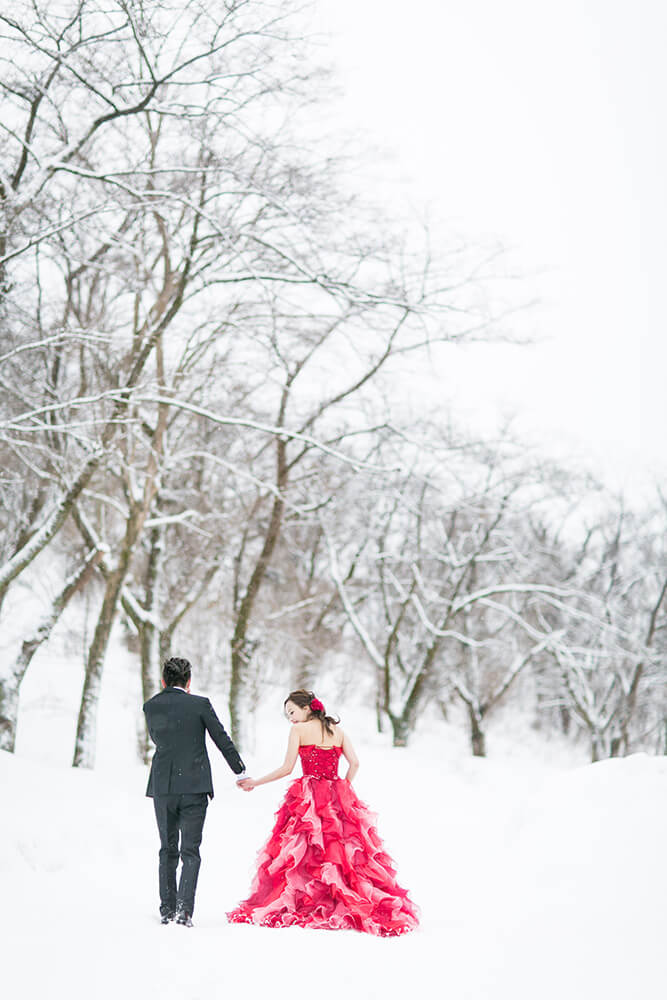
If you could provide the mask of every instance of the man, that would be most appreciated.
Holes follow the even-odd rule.
[[[199,850],[209,797],[213,797],[212,777],[205,739],[207,731],[233,771],[241,780],[245,772],[245,765],[207,698],[190,694],[191,666],[187,659],[171,658],[164,663],[162,675],[162,691],[145,703],[143,707],[151,739],[156,745],[146,795],[153,798],[161,846],[159,854],[159,879],[161,923],[166,924],[175,919],[178,924],[191,927],[200,858]],[[175,879],[180,855],[182,866],[178,887]]]

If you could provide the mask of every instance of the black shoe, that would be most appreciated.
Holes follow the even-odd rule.
[[[173,912],[165,914],[162,914],[160,921],[163,926],[175,920],[176,914]]]
[[[185,911],[180,911],[176,916],[176,923],[180,925],[188,927],[192,927],[193,923],[190,915]]]

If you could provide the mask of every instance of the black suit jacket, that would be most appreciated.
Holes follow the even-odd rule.
[[[188,794],[205,793],[213,797],[213,788],[210,764],[206,748],[205,735],[207,731],[235,774],[240,774],[246,769],[233,743],[218,718],[208,698],[192,695],[179,688],[167,687],[144,704],[143,708],[151,738],[156,745],[146,794],[150,797],[171,794]]]

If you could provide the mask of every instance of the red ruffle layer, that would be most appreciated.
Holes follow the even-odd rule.
[[[230,922],[259,924],[274,927],[299,926],[321,929],[352,929],[382,936],[398,935],[418,927],[418,914],[406,891],[397,884],[392,860],[385,852],[375,825],[375,817],[356,795],[350,783],[343,779],[329,780],[305,776],[292,783],[278,812],[271,837],[258,856],[258,866],[250,896],[227,915]]]

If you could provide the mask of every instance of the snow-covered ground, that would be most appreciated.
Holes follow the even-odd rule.
[[[356,791],[378,814],[380,832],[397,865],[399,877],[421,909],[421,930],[398,939],[378,939],[355,933],[228,926],[224,912],[247,893],[256,853],[268,833],[286,781],[243,794],[235,788],[231,773],[212,747],[216,796],[207,815],[194,929],[158,925],[157,838],[151,802],[143,797],[147,772],[133,760],[138,694],[124,670],[108,664],[100,729],[99,767],[92,773],[68,768],[76,675],[50,671],[46,660],[27,678],[17,754],[0,753],[0,878],[5,891],[0,918],[1,994],[12,1000],[138,998],[282,997],[318,994],[367,999],[431,995],[456,1000],[611,1000],[663,996],[667,986],[666,918],[667,880],[667,759],[641,755],[587,766],[566,753],[542,752],[536,738],[521,750],[499,739],[497,756],[483,761],[469,758],[462,740],[441,723],[405,750],[393,750],[360,711],[345,717],[362,762]],[[267,710],[261,717],[256,751],[248,756],[250,772],[263,773],[281,761],[288,728]]]

